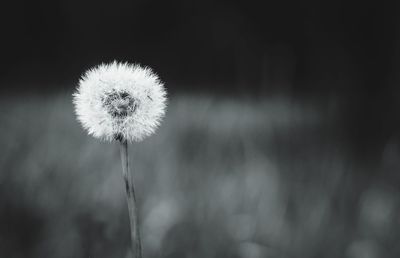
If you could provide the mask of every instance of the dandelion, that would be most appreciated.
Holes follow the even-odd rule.
[[[128,143],[140,141],[155,132],[165,114],[166,102],[166,93],[163,84],[155,73],[149,68],[125,63],[114,62],[100,65],[89,70],[82,76],[77,89],[73,96],[77,118],[90,135],[105,141],[119,141],[123,176],[125,184],[131,229],[131,236],[134,258],[142,258],[140,234],[139,230],[135,194],[133,184],[133,177],[129,167],[128,148]]]

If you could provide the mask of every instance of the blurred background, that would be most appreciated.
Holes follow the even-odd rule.
[[[0,81],[0,257],[24,258],[113,257],[127,258],[130,254],[129,224],[117,144],[102,143],[88,136],[75,119],[71,96],[83,71],[102,62],[119,61],[137,62],[152,67],[166,84],[170,99],[167,115],[156,135],[131,146],[130,155],[134,173],[145,257],[236,258],[286,257],[361,258],[400,257],[400,97],[398,72],[400,64],[400,7],[393,1],[370,2],[366,1],[175,1],[148,0],[132,1],[21,0],[4,3],[0,11],[1,44]]]

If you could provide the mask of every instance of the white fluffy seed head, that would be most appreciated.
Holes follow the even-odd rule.
[[[80,122],[90,135],[103,140],[110,141],[115,140],[140,141],[155,132],[161,121],[165,113],[166,103],[166,92],[162,83],[158,77],[150,68],[126,63],[115,62],[108,64],[102,64],[87,71],[80,80],[77,90],[73,95],[73,100],[77,117]]]

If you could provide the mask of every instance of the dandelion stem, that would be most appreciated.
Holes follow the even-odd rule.
[[[130,170],[129,165],[128,148],[128,144],[126,139],[120,139],[120,149],[122,165],[123,177],[125,184],[129,214],[131,234],[131,238],[133,251],[133,258],[142,258],[141,241],[139,229],[137,208],[135,195],[133,183],[133,176]]]

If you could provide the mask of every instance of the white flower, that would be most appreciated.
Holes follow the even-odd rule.
[[[77,90],[73,95],[73,101],[75,105],[75,110],[78,119],[89,134],[101,139],[109,141],[116,139],[121,140],[125,139],[129,141],[140,141],[147,136],[151,135],[159,125],[165,113],[166,103],[166,92],[162,83],[158,77],[150,68],[126,63],[115,62],[108,64],[102,64],[87,71],[80,80]]]

